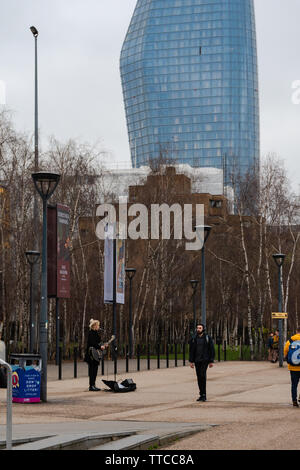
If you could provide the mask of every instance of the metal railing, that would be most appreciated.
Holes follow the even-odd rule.
[[[0,364],[4,366],[6,368],[7,372],[7,408],[6,429],[6,449],[8,450],[12,450],[12,369],[10,365],[4,361],[5,360],[0,359]]]

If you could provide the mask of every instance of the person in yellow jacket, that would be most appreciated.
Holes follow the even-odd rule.
[[[295,335],[291,337],[291,341],[287,341],[284,348],[284,356],[288,362],[288,368],[290,372],[291,380],[291,391],[293,406],[299,407],[297,400],[297,389],[300,379],[300,325],[296,331]],[[292,343],[293,349],[289,354],[290,346]],[[299,403],[300,401],[300,395],[299,397]]]

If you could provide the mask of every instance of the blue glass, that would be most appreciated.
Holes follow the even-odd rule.
[[[132,162],[134,166],[148,165],[149,160],[163,155],[177,163],[187,163],[194,167],[211,167],[224,168],[227,180],[232,171],[244,174],[250,169],[258,168],[260,147],[257,53],[254,5],[253,0],[138,0],[122,49],[120,63],[122,85]]]

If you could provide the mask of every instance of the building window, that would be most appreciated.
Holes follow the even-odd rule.
[[[220,200],[210,200],[210,206],[213,208],[221,208],[222,206],[222,201]]]

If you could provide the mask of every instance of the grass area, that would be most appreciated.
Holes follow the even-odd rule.
[[[245,360],[247,361],[251,359],[250,354],[250,346],[242,346],[242,348],[238,347],[227,347],[225,351],[221,345],[220,350],[220,354],[218,351],[219,349],[217,345],[215,345],[215,361],[221,360],[222,361],[226,360],[229,361],[236,361]],[[177,356],[177,361],[183,361],[183,353],[178,351]],[[175,353],[170,351],[169,356],[169,360],[174,362],[175,358]],[[168,359],[166,353],[160,353],[160,359],[164,360]],[[189,355],[188,346],[185,353],[185,359],[188,363]],[[150,360],[157,360],[157,354],[150,354]],[[142,353],[139,359],[147,359],[147,354]]]

